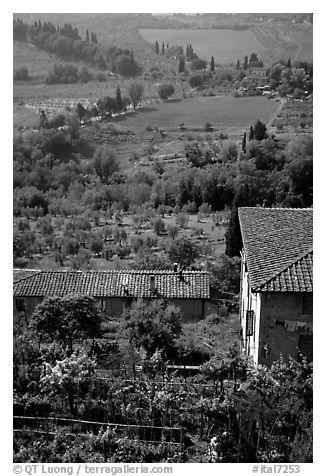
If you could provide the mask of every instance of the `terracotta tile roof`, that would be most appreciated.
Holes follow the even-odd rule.
[[[127,271],[43,271],[28,277],[23,278],[18,281],[14,282],[14,296],[64,296],[70,294],[84,294],[96,297],[137,297],[188,298],[208,299],[210,295],[209,276],[207,272],[201,271],[183,271],[183,280],[179,279],[179,274],[172,271],[143,270]],[[157,290],[155,296],[151,290],[151,282],[153,276],[154,286]]]
[[[251,289],[257,292],[312,292],[312,283],[313,209],[265,208],[239,207],[239,218]]]
[[[13,280],[14,282],[21,279],[32,275],[39,272],[41,271],[36,269],[31,269],[23,268],[25,269],[14,268],[13,271]]]

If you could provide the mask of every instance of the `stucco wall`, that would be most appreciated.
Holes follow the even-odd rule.
[[[261,293],[261,319],[259,337],[259,344],[258,363],[269,365],[280,357],[281,353],[285,359],[290,355],[296,359],[298,358],[299,341],[300,337],[306,343],[307,356],[312,358],[312,329],[308,332],[304,329],[291,330],[287,329],[282,325],[282,321],[288,321],[312,323],[313,319],[312,311],[303,315],[303,300],[306,293]],[[270,353],[266,358],[264,355],[263,348],[267,343],[270,347]]]
[[[207,310],[207,305],[203,299],[174,299],[170,301],[180,308],[185,320],[193,320],[195,321],[205,317]],[[127,298],[118,298],[96,299],[100,307],[107,316],[120,316],[122,313],[124,308],[130,306],[133,299]],[[19,298],[24,299],[25,307],[25,313],[21,311],[17,311],[16,304],[16,298],[14,298],[14,322],[21,320],[29,322],[32,315],[37,305],[42,302],[42,298],[32,297]],[[151,299],[147,300],[151,302]],[[24,318],[26,313],[26,319]]]
[[[269,365],[280,357],[280,353],[286,358],[291,354],[294,358],[298,358],[298,352],[299,348],[308,358],[312,358],[312,329],[311,325],[308,333],[306,329],[289,330],[285,328],[285,322],[287,321],[312,323],[313,317],[312,308],[307,312],[303,305],[304,296],[312,298],[311,293],[252,293],[245,264],[245,257],[242,253],[241,272],[240,313],[240,319],[242,330],[242,347],[245,354],[251,356],[256,364],[264,364]],[[252,336],[246,336],[246,310],[254,310],[254,331]],[[265,345],[270,345],[270,353],[265,357],[264,348]],[[276,321],[282,321],[277,324]]]
[[[245,354],[251,356],[254,360],[257,364],[258,356],[257,354],[258,350],[259,328],[260,306],[260,296],[256,294],[251,293],[250,289],[248,273],[245,266],[244,256],[243,254],[241,265],[240,302],[239,311],[240,309],[240,320],[242,331],[242,348]],[[246,336],[246,310],[254,310],[254,332],[252,336]]]

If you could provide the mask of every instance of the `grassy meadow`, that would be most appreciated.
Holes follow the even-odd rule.
[[[178,130],[181,123],[189,130],[202,128],[207,121],[218,131],[224,131],[232,133],[237,130],[250,127],[258,118],[265,122],[272,116],[277,107],[278,103],[260,96],[237,98],[230,96],[215,96],[211,97],[195,96],[178,100],[171,100],[160,103],[154,103],[125,116],[119,123],[137,134],[144,131],[149,124],[152,128],[162,128],[168,131]]]
[[[251,30],[246,30],[238,31],[234,30],[186,29],[169,29],[165,30],[159,29],[141,29],[139,32],[145,40],[152,44],[157,40],[160,45],[163,41],[172,45],[179,45],[185,48],[187,44],[191,44],[196,54],[201,58],[208,60],[214,55],[215,63],[223,64],[235,64],[238,58],[242,60],[243,56],[247,55],[254,51],[260,56],[263,51],[262,47],[256,39]]]
[[[313,57],[312,25],[302,24],[263,23],[246,30],[191,29],[140,29],[139,32],[145,40],[152,44],[157,40],[160,44],[163,41],[172,45],[185,46],[190,43],[199,57],[208,60],[214,55],[215,62],[224,65],[235,64],[238,58],[242,61],[244,56],[255,52],[264,62],[267,67],[282,59],[287,60],[290,56],[293,60],[312,61]]]

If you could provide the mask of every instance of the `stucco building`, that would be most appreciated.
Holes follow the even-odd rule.
[[[242,331],[242,344],[245,354],[251,356],[256,364],[270,365],[282,355],[285,359],[290,355],[296,359],[302,354],[312,360],[313,317],[313,209],[261,208],[245,208],[239,208],[239,220],[243,243],[243,249],[241,255],[241,276],[240,315]]]
[[[28,322],[35,308],[45,297],[52,296],[62,297],[71,294],[89,295],[95,298],[101,310],[108,316],[119,316],[125,307],[129,306],[134,299],[141,298],[145,300],[156,299],[162,299],[167,300],[179,306],[185,320],[198,320],[205,317],[210,293],[209,274],[204,271],[168,271],[147,270],[95,271],[72,271],[68,270],[52,271],[31,270],[24,273],[20,272],[14,279],[13,287],[14,303],[14,320],[21,320]]]

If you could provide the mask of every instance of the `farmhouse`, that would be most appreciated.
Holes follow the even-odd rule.
[[[125,307],[129,306],[134,299],[141,298],[145,300],[154,299],[165,299],[179,306],[186,320],[199,320],[205,316],[207,302],[210,296],[209,274],[204,271],[137,270],[105,271],[32,271],[24,277],[18,277],[13,284],[14,306],[14,320],[23,320],[28,322],[35,308],[45,297],[52,296],[62,297],[71,294],[89,295],[95,298],[101,310],[108,316],[119,316]]]
[[[264,68],[258,67],[254,67],[250,69],[250,77],[253,78],[258,79],[262,78],[266,78],[267,74],[266,73],[266,69]]]
[[[290,355],[295,358],[299,358],[301,354],[312,360],[313,310],[313,253],[312,249],[313,241],[312,227],[313,223],[313,209],[249,208],[239,208],[239,219],[243,245],[241,256],[241,274],[240,315],[242,331],[242,345],[245,355],[252,356],[255,364],[269,365],[282,355],[285,359]]]

